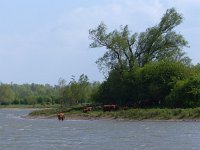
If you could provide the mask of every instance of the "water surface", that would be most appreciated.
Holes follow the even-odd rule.
[[[105,120],[67,120],[60,122],[55,119],[26,119],[20,116],[26,115],[32,110],[20,110],[16,109],[10,110],[0,109],[0,149],[5,150],[45,150],[49,149],[68,150],[108,150],[200,150],[200,122],[163,122],[127,121]]]

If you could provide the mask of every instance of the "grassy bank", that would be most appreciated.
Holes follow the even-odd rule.
[[[104,112],[101,110],[95,110],[88,113],[82,113],[83,107],[71,107],[69,108],[62,109],[58,108],[54,108],[38,110],[35,110],[28,115],[30,117],[56,117],[58,112],[62,112],[61,111],[65,113],[66,119],[99,119],[103,118],[118,119],[139,120],[200,120],[200,108],[177,109],[161,109],[157,108],[153,109],[135,109],[121,110],[108,112]]]
[[[40,104],[36,105],[23,105],[19,104],[21,105],[0,105],[0,109],[13,109],[11,108],[16,109],[14,108],[21,109],[36,108],[56,108],[59,106],[57,105],[38,105]]]
[[[196,108],[192,109],[193,108],[185,109],[160,109],[156,108],[158,109],[132,109],[124,111],[112,112],[111,115],[114,118],[124,118],[136,120],[143,120],[147,119],[154,120],[180,120],[187,119],[185,120],[191,119],[193,120],[200,119],[200,108]]]

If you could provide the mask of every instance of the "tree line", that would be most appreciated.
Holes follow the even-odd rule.
[[[19,105],[53,105],[58,104],[64,106],[77,104],[84,103],[90,103],[92,102],[91,98],[91,94],[95,91],[96,91],[100,84],[101,83],[97,82],[90,83],[88,78],[86,75],[82,74],[77,81],[74,76],[68,84],[64,79],[60,78],[58,82],[58,85],[54,85],[54,86],[47,84],[34,84],[36,83],[28,84],[24,84],[20,85],[11,83],[12,84],[8,84],[0,83],[0,105],[8,105],[12,104]]]

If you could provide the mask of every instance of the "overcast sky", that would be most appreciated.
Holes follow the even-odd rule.
[[[89,49],[89,43],[91,42],[88,38],[88,30],[97,26],[102,21],[107,25],[110,30],[119,28],[120,25],[128,25],[133,33],[143,31],[147,28],[156,25],[165,12],[167,8],[175,7],[178,12],[182,14],[184,18],[183,23],[175,30],[182,34],[189,43],[190,47],[184,50],[192,60],[193,64],[200,62],[199,36],[200,34],[200,0],[95,0],[10,0],[0,0],[0,81],[4,83],[15,83],[19,84],[28,83],[36,83],[43,84],[48,83],[52,85],[57,84],[60,77],[69,82],[72,75],[75,75],[77,79],[83,73],[87,75],[91,81],[101,81],[105,79],[99,71],[95,62],[104,53],[105,49]]]

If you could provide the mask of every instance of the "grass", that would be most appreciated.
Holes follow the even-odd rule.
[[[36,105],[25,105],[20,104],[16,105],[0,105],[0,109],[7,108],[17,108],[21,109],[32,108],[54,108],[59,106],[57,105],[38,105],[40,104]]]
[[[7,105],[0,105],[0,109],[3,108],[17,108],[21,109],[32,108],[41,108],[39,109],[34,110],[28,115],[31,117],[47,117],[51,116],[55,117],[60,112],[64,112],[66,116],[66,118],[68,117],[72,119],[74,118],[85,119],[90,119],[107,118],[118,119],[139,120],[200,120],[200,107],[196,108],[191,108],[183,109],[179,108],[175,109],[162,108],[136,109],[132,108],[127,110],[122,110],[108,112],[104,112],[100,109],[96,109],[88,113],[83,113],[84,106],[79,105],[71,107],[59,107],[59,105]]]
[[[189,119],[200,119],[200,108],[196,108],[180,109],[161,109],[157,108],[155,109],[130,109],[126,111],[122,111],[112,112],[111,115],[116,118],[123,118],[137,120],[143,120],[147,119],[154,120],[172,120]]]
[[[83,108],[83,106],[73,106],[75,107],[59,108],[60,107],[55,108],[43,109],[39,110],[35,110],[28,115],[31,116],[36,116],[34,117],[41,116],[55,116],[60,112],[64,112],[66,116],[66,118],[69,117],[73,119],[73,118],[92,119],[106,118],[119,119],[138,120],[200,120],[200,108],[195,108],[179,109],[181,108],[174,109],[170,109],[166,108],[162,109],[161,108],[143,109],[133,109],[133,108],[126,110],[121,110],[108,112],[104,112],[101,110],[95,110],[88,113],[84,113],[82,112]]]
[[[29,115],[30,116],[45,116],[56,115],[60,112],[64,112],[65,114],[68,113],[72,114],[76,114],[78,113],[79,115],[83,108],[83,107],[78,106],[69,107],[63,108],[65,107],[54,106],[56,107],[53,107],[42,109],[32,111]]]

